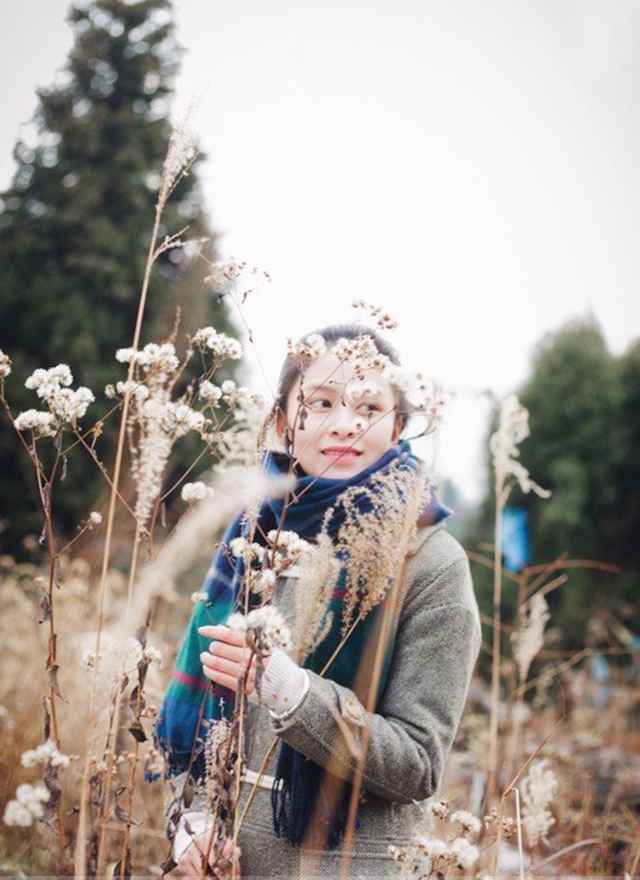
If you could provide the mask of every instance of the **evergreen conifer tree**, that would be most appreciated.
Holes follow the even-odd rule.
[[[171,0],[93,0],[73,4],[68,15],[75,39],[60,83],[38,91],[39,103],[34,119],[36,143],[17,142],[14,152],[17,168],[10,188],[0,198],[0,347],[13,358],[14,367],[6,393],[17,411],[38,405],[32,393],[23,387],[25,379],[36,368],[68,363],[78,384],[88,385],[95,392],[94,417],[107,409],[104,384],[123,377],[114,359],[114,350],[131,342],[158,187],[170,135],[169,104],[180,51],[174,39]],[[179,304],[182,316],[177,343],[195,326],[210,322],[223,331],[232,330],[224,305],[202,289],[207,265],[176,248],[162,256],[152,275],[143,330],[143,342],[168,335]],[[7,419],[0,423],[0,470],[3,484],[2,541],[5,551],[20,553],[18,541],[26,532],[40,530],[31,464],[20,449]],[[215,249],[202,208],[196,165],[176,189],[163,215],[164,232],[173,233],[188,225],[187,238],[209,237],[204,253],[211,260]],[[59,529],[70,532],[101,490],[101,476],[84,461],[81,468],[72,468],[54,504]]]

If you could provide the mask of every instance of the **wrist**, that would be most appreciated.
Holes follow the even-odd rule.
[[[263,673],[260,688],[260,696],[262,704],[276,717],[291,713],[302,701],[306,695],[309,683],[306,671],[298,666],[282,649],[274,648]]]

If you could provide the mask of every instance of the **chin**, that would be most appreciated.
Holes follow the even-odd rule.
[[[330,476],[337,479],[347,479],[357,475],[359,473],[366,468],[367,465],[359,461],[355,461],[343,466],[337,465],[333,465],[326,471],[325,476]]]

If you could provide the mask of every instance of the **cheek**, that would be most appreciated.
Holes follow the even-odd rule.
[[[371,426],[363,437],[368,438],[368,445],[372,451],[377,452],[382,449],[385,450],[393,445],[393,420],[385,416],[382,420]]]

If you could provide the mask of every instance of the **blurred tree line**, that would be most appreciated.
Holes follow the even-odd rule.
[[[88,425],[108,409],[104,386],[126,376],[114,359],[114,351],[131,343],[160,178],[170,136],[169,105],[181,53],[175,37],[171,0],[92,0],[71,5],[68,19],[74,33],[74,43],[61,77],[54,86],[38,90],[39,102],[32,125],[37,134],[32,144],[19,139],[13,152],[17,166],[11,187],[0,195],[0,348],[14,359],[6,391],[15,414],[40,403],[23,385],[34,368],[68,363],[76,383],[89,386],[97,397],[83,423]],[[202,287],[207,265],[188,250],[172,249],[156,264],[148,295],[142,343],[167,337],[174,325],[178,306],[182,314],[176,345],[181,351],[186,333],[207,323],[235,335],[226,307]],[[1,544],[4,551],[23,557],[22,540],[27,533],[39,533],[41,527],[31,463],[19,445],[6,417],[0,418],[0,471],[2,475]],[[188,226],[187,238],[209,238],[200,250],[207,259],[215,259],[215,239],[204,211],[196,164],[180,183],[165,212],[160,237]],[[57,528],[69,535],[95,502],[105,485],[94,464],[76,459],[56,497]],[[116,424],[108,422],[98,448],[108,465],[113,451]],[[186,437],[178,446],[176,467],[192,462],[195,448]]]
[[[621,566],[619,575],[578,567],[568,571],[569,581],[547,595],[552,617],[549,626],[557,627],[560,644],[571,651],[587,643],[623,647],[630,633],[639,634],[638,583],[640,572],[640,544],[638,537],[640,497],[640,339],[633,342],[620,357],[610,354],[598,323],[592,318],[573,320],[542,338],[534,352],[530,376],[516,393],[529,412],[530,436],[520,444],[520,459],[535,481],[554,493],[547,501],[514,487],[507,503],[527,510],[530,540],[530,564],[547,563],[566,555],[569,559],[592,559]],[[487,451],[488,494],[464,540],[470,550],[493,541],[495,509],[492,463]],[[482,612],[491,615],[494,572],[478,564],[473,566],[474,579]],[[503,580],[504,619],[508,622],[515,616],[516,588],[511,581]],[[495,430],[499,415],[495,408],[489,434]],[[492,556],[485,546],[484,556]]]

